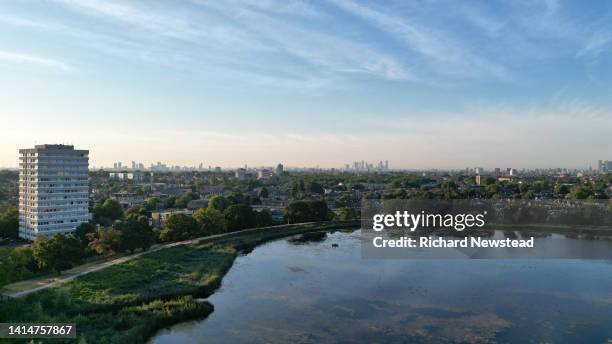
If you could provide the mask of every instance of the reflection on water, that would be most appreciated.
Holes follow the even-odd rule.
[[[477,343],[604,343],[612,339],[612,265],[605,261],[581,260],[384,260],[362,259],[359,232],[347,233],[338,232],[309,240],[281,240],[258,247],[252,253],[238,258],[234,266],[224,278],[222,288],[208,299],[216,309],[207,319],[181,324],[160,332],[151,342],[159,344],[180,343],[401,343],[409,342],[426,343],[454,342]]]

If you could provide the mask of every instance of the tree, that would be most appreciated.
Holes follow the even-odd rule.
[[[407,196],[407,192],[402,188],[397,188],[399,189],[395,189],[393,192],[389,193],[385,193],[383,196],[384,199],[405,199]]]
[[[165,201],[165,205],[164,203],[165,208],[171,208],[175,207],[176,197],[172,196],[169,196]]]
[[[593,193],[591,189],[585,186],[580,186],[576,185],[578,186],[573,186],[570,191],[570,198],[575,199],[573,200],[580,199],[586,199],[593,195]]]
[[[83,222],[85,223],[82,223],[78,226],[73,234],[76,238],[80,240],[83,245],[88,245],[89,241],[88,236],[88,234],[93,233],[95,233],[96,229],[96,227],[93,223],[87,222]]]
[[[9,256],[12,264],[14,273],[22,276],[27,275],[31,272],[36,271],[38,267],[36,261],[34,257],[32,248],[24,246],[14,248]],[[23,277],[19,278],[22,279]]]
[[[351,197],[350,196],[345,194],[338,197],[334,200],[335,206],[339,208],[340,207],[344,207],[348,206],[351,201]]]
[[[555,186],[554,191],[557,194],[564,196],[568,194],[570,190],[568,186],[564,184],[559,184]]]
[[[146,250],[151,247],[155,240],[154,233],[145,216],[129,215],[126,220],[117,225],[117,229],[121,231],[120,242],[120,246],[122,250],[129,250],[132,254],[135,249],[141,248],[141,249]]]
[[[300,181],[294,181],[292,185],[292,194],[294,197],[298,197],[300,194],[304,194],[306,192],[306,188],[303,180],[298,180]]]
[[[338,219],[341,220],[350,220],[359,219],[359,216],[355,209],[350,207],[343,207],[338,209]]]
[[[29,278],[39,269],[33,255],[33,250],[29,247],[23,246],[12,249],[7,247],[0,248],[0,285]]]
[[[18,218],[18,209],[12,206],[8,205],[6,206],[0,207],[0,238],[17,238],[18,236],[19,221]]]
[[[323,194],[324,194],[324,189],[322,185],[315,181],[312,181],[308,183],[308,190],[310,193]]]
[[[400,180],[394,180],[389,183],[388,188],[393,189],[397,189],[402,187],[402,184]]]
[[[298,200],[290,203],[285,209],[285,218],[290,223],[317,221],[325,221],[329,219],[329,211],[327,204],[324,200]]]
[[[191,217],[184,214],[174,214],[170,215],[166,221],[164,228],[160,234],[160,239],[164,241],[175,241],[184,240],[196,237],[200,234],[200,227],[197,221]]]
[[[301,201],[294,201],[289,204],[285,209],[285,219],[290,223],[303,222],[310,221],[311,213],[310,215],[310,210],[308,205],[308,201],[304,201],[300,200]]]
[[[11,249],[7,247],[0,247],[0,286],[2,286],[11,282],[12,282],[12,278],[13,268],[9,262],[9,256],[11,252]]]
[[[229,231],[235,231],[256,226],[256,218],[254,213],[251,207],[247,205],[241,204],[235,204],[228,207],[224,212],[224,216],[226,221],[227,227]]]
[[[229,202],[228,201],[225,197],[221,196],[215,196],[211,197],[208,204],[208,208],[213,208],[221,212],[222,212],[229,206]]]
[[[0,286],[16,281],[22,280],[31,277],[38,268],[33,256],[32,249],[28,247],[23,246],[12,249],[8,247],[0,247]]]
[[[313,200],[308,202],[309,207],[312,218],[311,221],[325,221],[329,219],[329,215],[330,211],[327,204],[324,200]]]
[[[494,177],[488,176],[484,176],[482,179],[482,185],[485,186],[494,185],[498,182],[497,181]]]
[[[227,229],[224,215],[219,211],[214,208],[200,208],[194,212],[193,217],[200,225],[204,235],[209,235],[222,233],[226,232]]]
[[[134,205],[126,211],[125,215],[127,216],[134,215],[138,216],[142,216],[146,215],[146,208],[142,205]]]
[[[121,205],[117,200],[111,199],[107,199],[102,203],[95,203],[93,210],[93,215],[94,221],[103,225],[110,225],[114,221],[123,218],[123,209]]]
[[[269,194],[267,188],[263,187],[259,189],[258,189],[257,193],[257,197],[260,199],[264,198],[268,198]]]
[[[58,273],[71,267],[80,262],[83,257],[83,249],[79,240],[75,237],[71,235],[66,235],[59,233],[50,238],[45,236],[38,236],[32,245],[33,255],[40,269],[49,269]]]
[[[235,204],[243,204],[247,205],[251,202],[249,202],[249,198],[244,196],[239,190],[235,190],[231,195],[227,197],[228,205]]]
[[[185,208],[187,207],[187,203],[192,200],[196,200],[200,198],[199,195],[193,192],[185,192],[178,197],[175,202],[175,207],[178,208]]]
[[[532,190],[528,190],[528,191],[521,193],[522,198],[525,199],[534,199],[535,197],[535,192]]]
[[[273,224],[273,220],[271,215],[268,209],[263,209],[258,211],[254,211],[256,219],[256,223],[257,227],[262,227],[269,226]]]
[[[93,233],[88,234],[89,243],[89,247],[99,254],[111,254],[116,253],[121,251],[121,232],[115,228],[109,227],[100,227]]]
[[[152,210],[156,210],[158,206],[159,202],[159,199],[156,197],[149,197],[146,202],[145,206],[147,210],[151,211]]]

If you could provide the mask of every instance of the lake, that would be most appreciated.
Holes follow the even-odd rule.
[[[270,242],[239,258],[225,277],[221,288],[208,299],[215,307],[215,311],[206,319],[179,324],[159,332],[150,342],[157,344],[184,343],[428,343],[601,343],[612,342],[612,264],[608,261],[589,260],[463,259],[362,259],[359,230],[350,233],[338,232],[305,241],[292,238]],[[563,239],[566,245],[588,245],[589,240]],[[591,241],[599,248],[602,243]]]

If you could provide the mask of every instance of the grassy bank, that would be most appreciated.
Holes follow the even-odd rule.
[[[204,240],[194,244],[169,248],[143,255],[123,264],[116,265],[87,275],[57,287],[47,289],[20,299],[5,301],[0,304],[0,322],[76,322],[81,343],[143,343],[158,329],[186,320],[208,316],[214,307],[206,302],[197,302],[195,298],[208,296],[218,288],[224,275],[231,267],[237,255],[242,251],[247,251],[264,242],[291,235],[315,231],[358,226],[358,221],[279,226],[233,233],[219,238]]]

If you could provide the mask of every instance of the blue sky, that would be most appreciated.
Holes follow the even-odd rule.
[[[116,160],[229,166],[286,164],[292,166],[319,166],[339,167],[354,160],[390,160],[392,166],[408,168],[519,167],[585,167],[600,159],[612,159],[612,1],[371,1],[338,0],[322,1],[243,0],[223,1],[189,0],[179,1],[23,0],[2,2],[0,17],[0,111],[4,123],[0,140],[0,166],[16,166],[18,148],[45,142],[65,142],[91,150],[92,165],[110,165]]]

